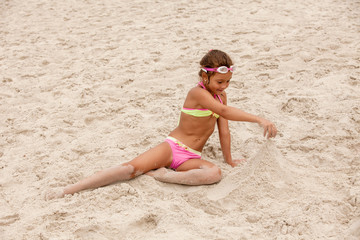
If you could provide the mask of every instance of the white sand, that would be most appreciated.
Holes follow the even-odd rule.
[[[249,239],[341,239],[354,240],[360,238],[360,4],[357,0],[284,1],[199,1],[191,0],[169,1],[88,1],[2,0],[0,6],[0,239]],[[228,90],[229,105],[263,116],[275,122],[280,132],[276,139],[268,141],[262,137],[262,131],[256,124],[231,122],[234,158],[248,157],[248,163],[234,169],[224,163],[216,132],[205,147],[203,157],[219,165],[223,173],[223,180],[217,185],[192,187],[160,183],[146,175],[134,180],[46,202],[40,194],[48,188],[65,186],[104,168],[115,166],[162,142],[177,123],[180,108],[187,92],[197,81],[198,62],[209,49],[220,49],[229,53],[239,67]]]

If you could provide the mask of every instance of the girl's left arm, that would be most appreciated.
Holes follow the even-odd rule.
[[[223,156],[226,162],[227,163],[232,166],[234,167],[236,164],[233,162],[231,152],[231,136],[228,124],[228,120],[224,118],[220,117],[219,118],[217,122],[218,126],[220,143],[223,154]]]
[[[231,136],[228,123],[228,120],[220,116],[217,122],[218,126],[220,143],[223,154],[223,156],[226,162],[227,163],[233,167],[237,165],[233,160],[232,158],[231,151]],[[224,105],[227,105],[227,96],[225,92],[222,96],[222,100]]]

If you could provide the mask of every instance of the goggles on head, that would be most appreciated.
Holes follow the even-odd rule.
[[[219,66],[221,67],[213,68],[209,68],[205,67],[201,68],[201,70],[207,73],[208,71],[212,72],[216,72],[224,74],[228,72],[228,71],[232,72],[237,69],[236,68],[235,66],[230,66],[230,68],[229,68],[225,66]]]

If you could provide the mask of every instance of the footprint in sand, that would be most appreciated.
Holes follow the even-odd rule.
[[[10,214],[12,215],[8,215],[0,218],[0,226],[7,226],[19,220],[20,218],[18,214]]]

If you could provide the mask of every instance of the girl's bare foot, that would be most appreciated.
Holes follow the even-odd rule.
[[[54,189],[50,189],[46,191],[45,191],[44,195],[44,199],[47,201],[50,200],[57,198],[61,198],[65,196],[65,194],[63,188],[56,188]]]

